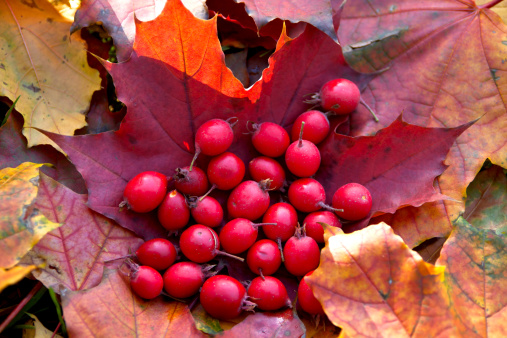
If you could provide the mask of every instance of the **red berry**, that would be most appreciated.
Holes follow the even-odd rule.
[[[125,203],[128,208],[136,212],[143,213],[149,212],[155,209],[163,200],[167,190],[167,180],[166,176],[154,171],[146,171],[137,175],[128,182],[124,191],[124,201],[120,205],[121,208]]]
[[[271,122],[264,122],[259,125],[254,123],[252,127],[255,131],[252,136],[252,142],[257,151],[266,156],[273,157],[278,157],[283,155],[290,143],[290,139],[288,134],[282,126]]]
[[[158,296],[161,292],[163,288],[163,281],[162,277],[159,272],[151,267],[147,266],[140,266],[134,263],[135,269],[131,275],[130,280],[130,284],[132,289],[136,294],[142,298],[147,299],[152,299]]]
[[[330,129],[330,124],[328,119],[326,115],[320,111],[314,110],[310,110],[300,115],[296,120],[293,125],[291,132],[291,138],[293,142],[298,141],[300,132],[302,126],[302,122],[305,122],[304,132],[303,139],[311,142],[317,144],[323,141],[329,133]]]
[[[317,300],[308,284],[305,282],[305,277],[309,276],[314,272],[312,271],[305,275],[301,280],[298,289],[298,302],[303,310],[313,315],[325,315],[323,308],[319,301]]]
[[[360,91],[356,84],[346,79],[339,78],[329,81],[322,86],[319,93],[320,100],[320,104],[325,111],[331,111],[337,114],[342,115],[349,114],[355,110],[360,100]]]
[[[215,198],[208,196],[203,197],[195,198],[195,201],[189,203],[190,211],[192,216],[197,223],[205,225],[209,227],[215,227],[219,226],[222,222],[223,218],[223,209],[219,202]]]
[[[232,254],[238,254],[244,252],[254,244],[257,238],[258,232],[258,226],[262,225],[266,227],[265,223],[256,224],[247,219],[242,218],[238,218],[230,221],[222,228],[219,236],[220,242],[225,251]]]
[[[320,151],[312,142],[302,139],[304,123],[302,121],[299,140],[291,144],[287,149],[285,156],[285,162],[290,172],[299,177],[308,177],[314,175],[320,167],[321,160]]]
[[[269,207],[263,217],[263,222],[268,223],[276,223],[276,225],[267,225],[263,226],[264,233],[270,240],[284,242],[294,235],[298,220],[297,213],[293,206],[287,203],[281,202]]]
[[[337,212],[338,215],[344,219],[353,221],[363,219],[370,213],[372,206],[372,198],[368,189],[360,184],[356,183],[349,183],[339,188],[335,193],[333,197],[332,204],[333,208],[339,209],[343,209],[343,212]]]
[[[267,190],[269,187],[269,182],[263,181],[259,182],[251,181],[244,181],[233,190],[229,196],[227,203],[228,214],[230,218],[245,218],[250,220],[254,220],[260,218],[265,213],[269,206],[270,201],[269,194]]]
[[[186,195],[195,196],[199,196],[203,195],[207,192],[209,183],[205,172],[201,169],[197,167],[193,167],[192,171],[189,170],[189,166],[184,167],[176,169],[176,174],[173,176],[175,181],[175,188],[182,193]]]
[[[320,250],[316,241],[312,238],[305,235],[300,235],[300,228],[295,236],[288,239],[284,247],[283,252],[285,260],[284,259],[284,264],[288,272],[296,276],[302,276],[311,271],[317,268],[320,262]]]
[[[198,293],[204,281],[205,276],[201,266],[192,262],[178,262],[170,267],[163,275],[164,289],[170,296],[178,298],[186,298]]]
[[[247,254],[247,264],[252,272],[262,276],[272,275],[277,271],[281,264],[281,253],[278,247],[277,243],[271,240],[263,239],[255,243],[249,250]]]
[[[270,179],[272,180],[270,187],[271,190],[277,190],[283,187],[285,179],[285,172],[282,166],[275,160],[269,157],[261,156],[254,159],[250,161],[249,166],[249,171],[254,181],[258,182],[263,180]]]
[[[161,238],[155,238],[144,243],[137,249],[136,254],[137,258],[141,264],[149,266],[157,270],[165,270],[175,262],[177,256],[177,252],[173,244],[169,241],[165,239]]]
[[[256,303],[258,308],[265,311],[274,311],[286,306],[290,306],[291,303],[284,285],[281,281],[276,278],[269,276],[265,276],[264,279],[261,277],[257,277],[253,279],[248,288],[247,294],[254,303]]]
[[[173,190],[167,194],[165,198],[160,206],[158,210],[158,218],[160,222],[164,228],[171,231],[180,229],[186,226],[189,221],[190,217],[190,211],[187,205],[185,198],[181,193],[176,190]]]
[[[186,229],[181,235],[179,243],[182,253],[190,260],[197,263],[204,263],[210,261],[217,256],[220,245],[218,235],[210,228],[200,224],[196,224]]]
[[[309,178],[303,178],[295,181],[290,185],[288,193],[289,200],[292,205],[298,210],[304,212],[311,212],[319,210],[322,206],[326,199],[325,191],[321,184],[317,181],[313,179]]]
[[[303,222],[305,226],[307,236],[311,237],[318,243],[324,243],[324,231],[323,226],[319,223],[324,223],[330,226],[337,227],[341,228],[341,223],[338,218],[333,212],[327,211],[317,211],[311,213],[307,215]]]
[[[207,313],[216,318],[222,320],[229,320],[238,316],[241,312],[246,293],[245,287],[238,281],[230,276],[222,275],[218,275],[210,278],[204,282],[200,294],[200,300],[201,304]]]
[[[232,153],[227,152],[211,159],[207,169],[207,174],[209,181],[221,190],[229,190],[237,186],[242,180],[245,174],[245,166],[243,162],[239,157]]]

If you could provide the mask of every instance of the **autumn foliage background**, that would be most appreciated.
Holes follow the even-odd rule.
[[[5,117],[0,130],[0,333],[5,336],[20,335],[22,330],[74,336],[242,336],[372,336],[507,337],[507,175],[507,47],[506,4],[501,1],[445,0],[370,0],[220,1],[140,0],[55,1],[51,0],[0,0],[0,111]],[[153,214],[138,214],[118,208],[127,181],[140,172],[151,169],[171,176],[177,167],[188,165],[194,152],[194,130],[211,118],[239,117],[232,151],[246,162],[257,155],[246,133],[246,121],[273,121],[289,129],[297,116],[311,107],[303,102],[307,94],[317,92],[324,82],[345,76],[359,85],[364,100],[379,116],[377,123],[362,105],[351,116],[331,118],[334,131],[319,147],[324,161],[315,177],[324,185],[328,198],[342,185],[353,181],[367,186],[373,197],[373,210],[368,219],[327,230],[319,268],[307,279],[329,318],[319,322],[295,308],[272,313],[246,313],[233,322],[220,322],[206,315],[200,305],[178,302],[162,296],[148,302],[132,294],[126,278],[117,272],[118,262],[104,263],[127,254],[148,239],[167,235]],[[247,269],[225,258],[215,262],[225,272],[243,281],[251,279]],[[279,275],[294,302],[298,282],[281,271]],[[38,309],[44,320],[25,326],[29,314]],[[46,293],[48,287],[57,294],[53,303]],[[227,195],[214,191],[214,196],[224,203]],[[201,157],[198,165],[205,167],[209,159]],[[273,202],[281,195],[272,193]]]

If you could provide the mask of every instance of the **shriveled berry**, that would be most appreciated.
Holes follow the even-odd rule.
[[[175,188],[182,193],[186,195],[195,196],[199,196],[204,195],[207,191],[209,187],[209,183],[206,174],[203,170],[199,168],[194,166],[190,172],[189,165],[185,167],[176,169],[176,174],[173,176],[175,181]]]
[[[166,176],[160,173],[152,171],[146,171],[137,175],[128,182],[125,188],[123,196],[125,201],[121,203],[120,206],[126,205],[130,209],[136,212],[143,213],[149,212],[155,209],[162,201],[166,195],[167,187],[167,180]]]

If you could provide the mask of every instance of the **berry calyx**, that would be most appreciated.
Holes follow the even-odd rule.
[[[120,204],[120,208],[127,206],[127,208],[140,213],[146,213],[155,209],[161,203],[165,196],[167,189],[168,182],[166,176],[160,173],[152,171],[146,171],[137,175],[128,182],[125,188],[123,196],[124,200]]]
[[[372,197],[368,189],[362,185],[357,183],[350,183],[338,188],[333,197],[332,204],[333,208],[340,209],[344,211],[336,213],[342,218],[347,220],[354,221],[362,219],[369,215],[372,207]]]
[[[299,177],[309,177],[314,175],[320,167],[321,159],[320,151],[313,143],[302,138],[305,122],[302,122],[299,140],[292,143],[287,149],[285,156],[286,165],[290,172]]]

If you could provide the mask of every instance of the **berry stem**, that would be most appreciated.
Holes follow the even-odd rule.
[[[197,200],[200,202],[206,197],[216,188],[216,184],[213,184],[209,190],[202,196]]]
[[[239,257],[220,250],[216,250],[217,254],[218,254],[229,257],[236,259],[242,262],[244,262],[244,258]]]
[[[260,226],[269,225],[275,225],[276,227],[277,223],[252,223],[252,225],[255,229],[256,228]]]
[[[360,101],[360,103],[367,108],[372,115],[375,121],[378,122],[379,122],[379,120],[375,113],[374,112],[369,106],[363,99],[361,96]]]
[[[337,212],[344,212],[344,210],[342,209],[337,209],[330,206],[326,204],[321,201],[321,202],[318,203],[319,206],[327,210]]]
[[[279,249],[281,254],[281,258],[282,262],[285,262],[284,257],[282,245],[281,240],[280,238],[277,238],[277,242],[278,246]]]
[[[226,120],[225,121],[229,124],[231,128],[235,126],[239,121],[240,120],[236,117],[231,117]],[[233,122],[230,121],[232,120]]]
[[[303,121],[301,125],[300,133],[299,137],[299,141],[298,146],[300,148],[302,147],[302,143],[303,133],[305,122]]]
[[[134,256],[131,254],[127,254],[129,255],[126,255],[112,259],[103,261],[103,263],[107,263],[122,259],[130,258]]]
[[[196,146],[196,151],[194,156],[191,162],[189,169],[189,171],[192,171],[194,163],[195,162],[197,158],[200,153],[200,148],[199,150]]]

